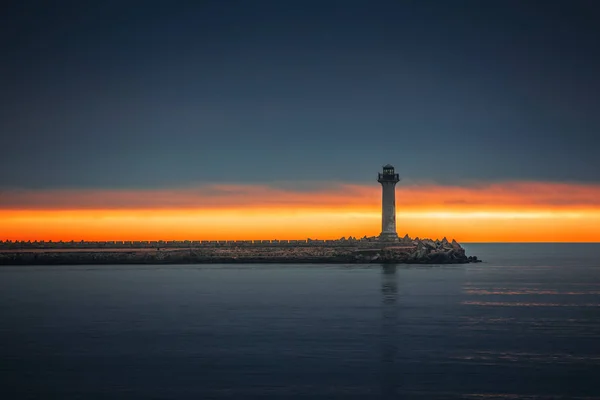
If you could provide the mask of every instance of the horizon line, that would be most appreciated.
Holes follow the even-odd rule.
[[[51,243],[54,244],[60,243],[65,244],[96,243],[111,244],[148,244],[152,243],[177,244],[212,244],[216,242],[219,244],[240,244],[244,243],[251,244],[277,244],[277,242],[282,242],[299,241],[303,242],[314,241],[359,241],[364,239],[379,240],[378,236],[366,236],[361,237],[350,236],[334,239],[307,238],[301,239],[237,239],[233,240],[229,239],[195,240],[191,239],[173,240],[164,240],[160,239],[156,240],[122,240],[118,239],[112,240],[51,240],[40,239],[32,240],[4,240],[0,239],[0,244],[16,243],[47,244]],[[463,241],[459,243],[470,244],[596,244],[600,244],[600,241]],[[444,239],[425,237],[416,237],[409,240],[425,240],[440,241]],[[250,243],[250,242],[269,242],[271,243]],[[450,242],[456,239],[446,239]],[[399,236],[399,243],[403,238]],[[286,243],[290,245],[295,243]]]

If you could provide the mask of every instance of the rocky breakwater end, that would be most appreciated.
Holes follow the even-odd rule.
[[[454,264],[480,262],[476,257],[466,255],[464,249],[456,241],[423,239],[411,239],[407,236],[397,242],[386,243],[375,240],[368,240],[358,243],[335,243],[331,245],[277,246],[207,246],[165,249],[112,249],[106,248],[75,251],[65,249],[60,251],[49,249],[17,249],[0,252],[0,265],[44,265],[113,264],[204,264],[227,263],[386,263],[409,264]]]
[[[368,249],[360,249],[356,250],[357,256],[357,261],[362,262],[396,263],[403,264],[461,264],[482,262],[475,256],[467,256],[464,248],[457,242],[453,239],[449,242],[445,237],[441,240],[423,239],[416,238],[412,239],[407,235],[397,243],[391,243],[380,248]]]

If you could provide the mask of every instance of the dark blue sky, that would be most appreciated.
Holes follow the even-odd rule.
[[[342,181],[371,183],[382,164],[392,162],[403,177],[446,183],[469,181],[524,180],[600,182],[600,5],[591,1],[242,1],[226,1],[17,1],[1,11],[0,32],[2,59],[0,66],[0,187],[51,188],[79,187],[120,188],[184,186],[208,182]]]

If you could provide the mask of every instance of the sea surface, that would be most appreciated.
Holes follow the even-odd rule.
[[[441,266],[323,265],[232,265],[64,266],[0,267],[0,391],[5,399],[388,399],[600,399],[600,244],[466,244],[467,253],[482,258],[485,263]]]

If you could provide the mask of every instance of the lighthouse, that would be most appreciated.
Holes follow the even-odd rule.
[[[378,173],[378,181],[382,186],[382,230],[379,237],[383,241],[397,241],[398,237],[396,229],[395,193],[395,187],[397,182],[399,182],[399,175],[395,173],[393,165],[388,164],[383,167],[383,173]]]

